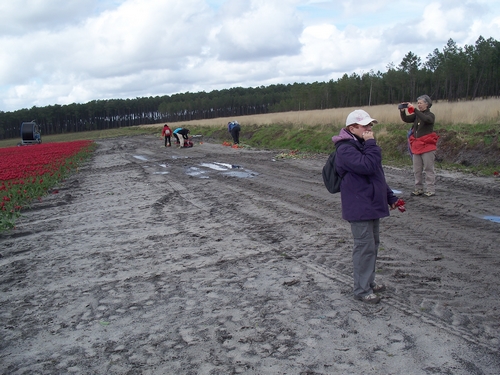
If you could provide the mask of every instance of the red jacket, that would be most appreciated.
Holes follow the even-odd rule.
[[[412,153],[417,155],[436,150],[437,148],[437,144],[439,136],[435,132],[422,136],[416,139],[412,133],[409,138],[410,148]]]
[[[168,126],[164,126],[164,127],[162,131],[162,137],[166,136],[170,136],[172,135],[172,131],[170,127]]]

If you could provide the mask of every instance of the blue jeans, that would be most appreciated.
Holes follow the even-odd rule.
[[[372,288],[375,284],[375,268],[379,245],[379,219],[374,220],[360,221],[350,221],[354,241],[353,256],[352,254],[353,264],[353,274],[354,284],[353,295],[362,297],[372,293]]]
[[[241,128],[239,125],[237,125],[233,127],[230,132],[233,139],[233,143],[235,144],[239,144],[239,135]]]

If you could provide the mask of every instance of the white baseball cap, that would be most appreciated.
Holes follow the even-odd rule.
[[[376,124],[379,122],[378,121],[370,117],[370,116],[366,111],[359,109],[352,112],[347,116],[346,123],[346,127],[350,125],[358,124],[364,126],[371,124]]]

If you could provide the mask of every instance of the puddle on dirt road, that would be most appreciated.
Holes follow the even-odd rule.
[[[496,223],[500,223],[500,216],[484,216],[483,219],[491,221]]]
[[[153,174],[158,175],[165,175],[171,173],[168,171],[164,171],[160,170],[160,171],[153,172]],[[169,165],[165,163],[166,164],[158,164],[158,166],[164,169],[168,168],[169,166]]]
[[[249,178],[257,176],[258,173],[248,170],[239,165],[235,165],[227,163],[213,162],[209,163],[201,163],[199,167],[192,166],[187,168],[185,173],[190,176],[200,178],[208,179],[210,170],[211,171],[219,172],[226,176],[240,178]],[[143,165],[144,168],[150,168],[155,169],[159,168],[166,169],[170,166],[166,163],[156,165],[155,166]],[[157,175],[166,175],[170,173],[169,171],[161,170],[157,170],[151,173]],[[148,161],[147,157],[140,155],[134,155],[133,157],[142,161]],[[189,158],[186,156],[178,156],[172,155],[171,159],[184,159]]]
[[[203,178],[209,178],[208,172],[213,171],[220,172],[225,176],[241,178],[249,178],[254,177],[258,175],[258,173],[248,170],[247,170],[241,166],[227,163],[211,162],[213,163],[201,163],[199,166],[203,168],[194,167],[190,167],[186,170],[186,174],[196,177]]]
[[[219,171],[225,171],[229,169],[227,168],[231,168],[230,165],[225,165],[225,166],[220,163],[203,163],[199,164],[203,167],[204,167]]]
[[[234,169],[242,169],[242,167],[238,165],[229,164],[227,163],[222,163],[214,162],[212,163],[204,163],[200,164],[201,166],[220,171],[224,171]]]
[[[257,175],[257,173],[249,171],[227,171],[229,172],[224,172],[223,174],[228,176],[242,178],[248,178],[253,177]]]
[[[201,168],[194,167],[190,167],[186,169],[186,174],[193,177],[204,178],[208,178],[210,177],[205,174],[206,171],[199,169]]]
[[[159,167],[158,166],[164,169],[168,168],[168,164],[164,163],[166,164],[158,164],[153,166],[149,165],[142,165],[144,169],[145,168],[152,168],[156,169]],[[158,175],[165,175],[170,173],[167,171],[159,170],[156,171],[151,174]],[[149,161],[145,156],[139,155],[133,155],[133,157],[139,160],[144,161]]]

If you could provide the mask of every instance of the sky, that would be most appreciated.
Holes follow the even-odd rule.
[[[227,89],[234,87],[256,87],[277,84],[324,82],[340,78],[345,74],[386,71],[389,64],[398,65],[410,50],[424,61],[435,49],[442,50],[451,37],[459,46],[474,45],[479,36],[500,40],[500,5],[497,0],[453,0],[421,1],[348,0],[340,1],[300,0],[0,0],[0,112],[58,104],[85,103],[94,100],[135,98]]]

